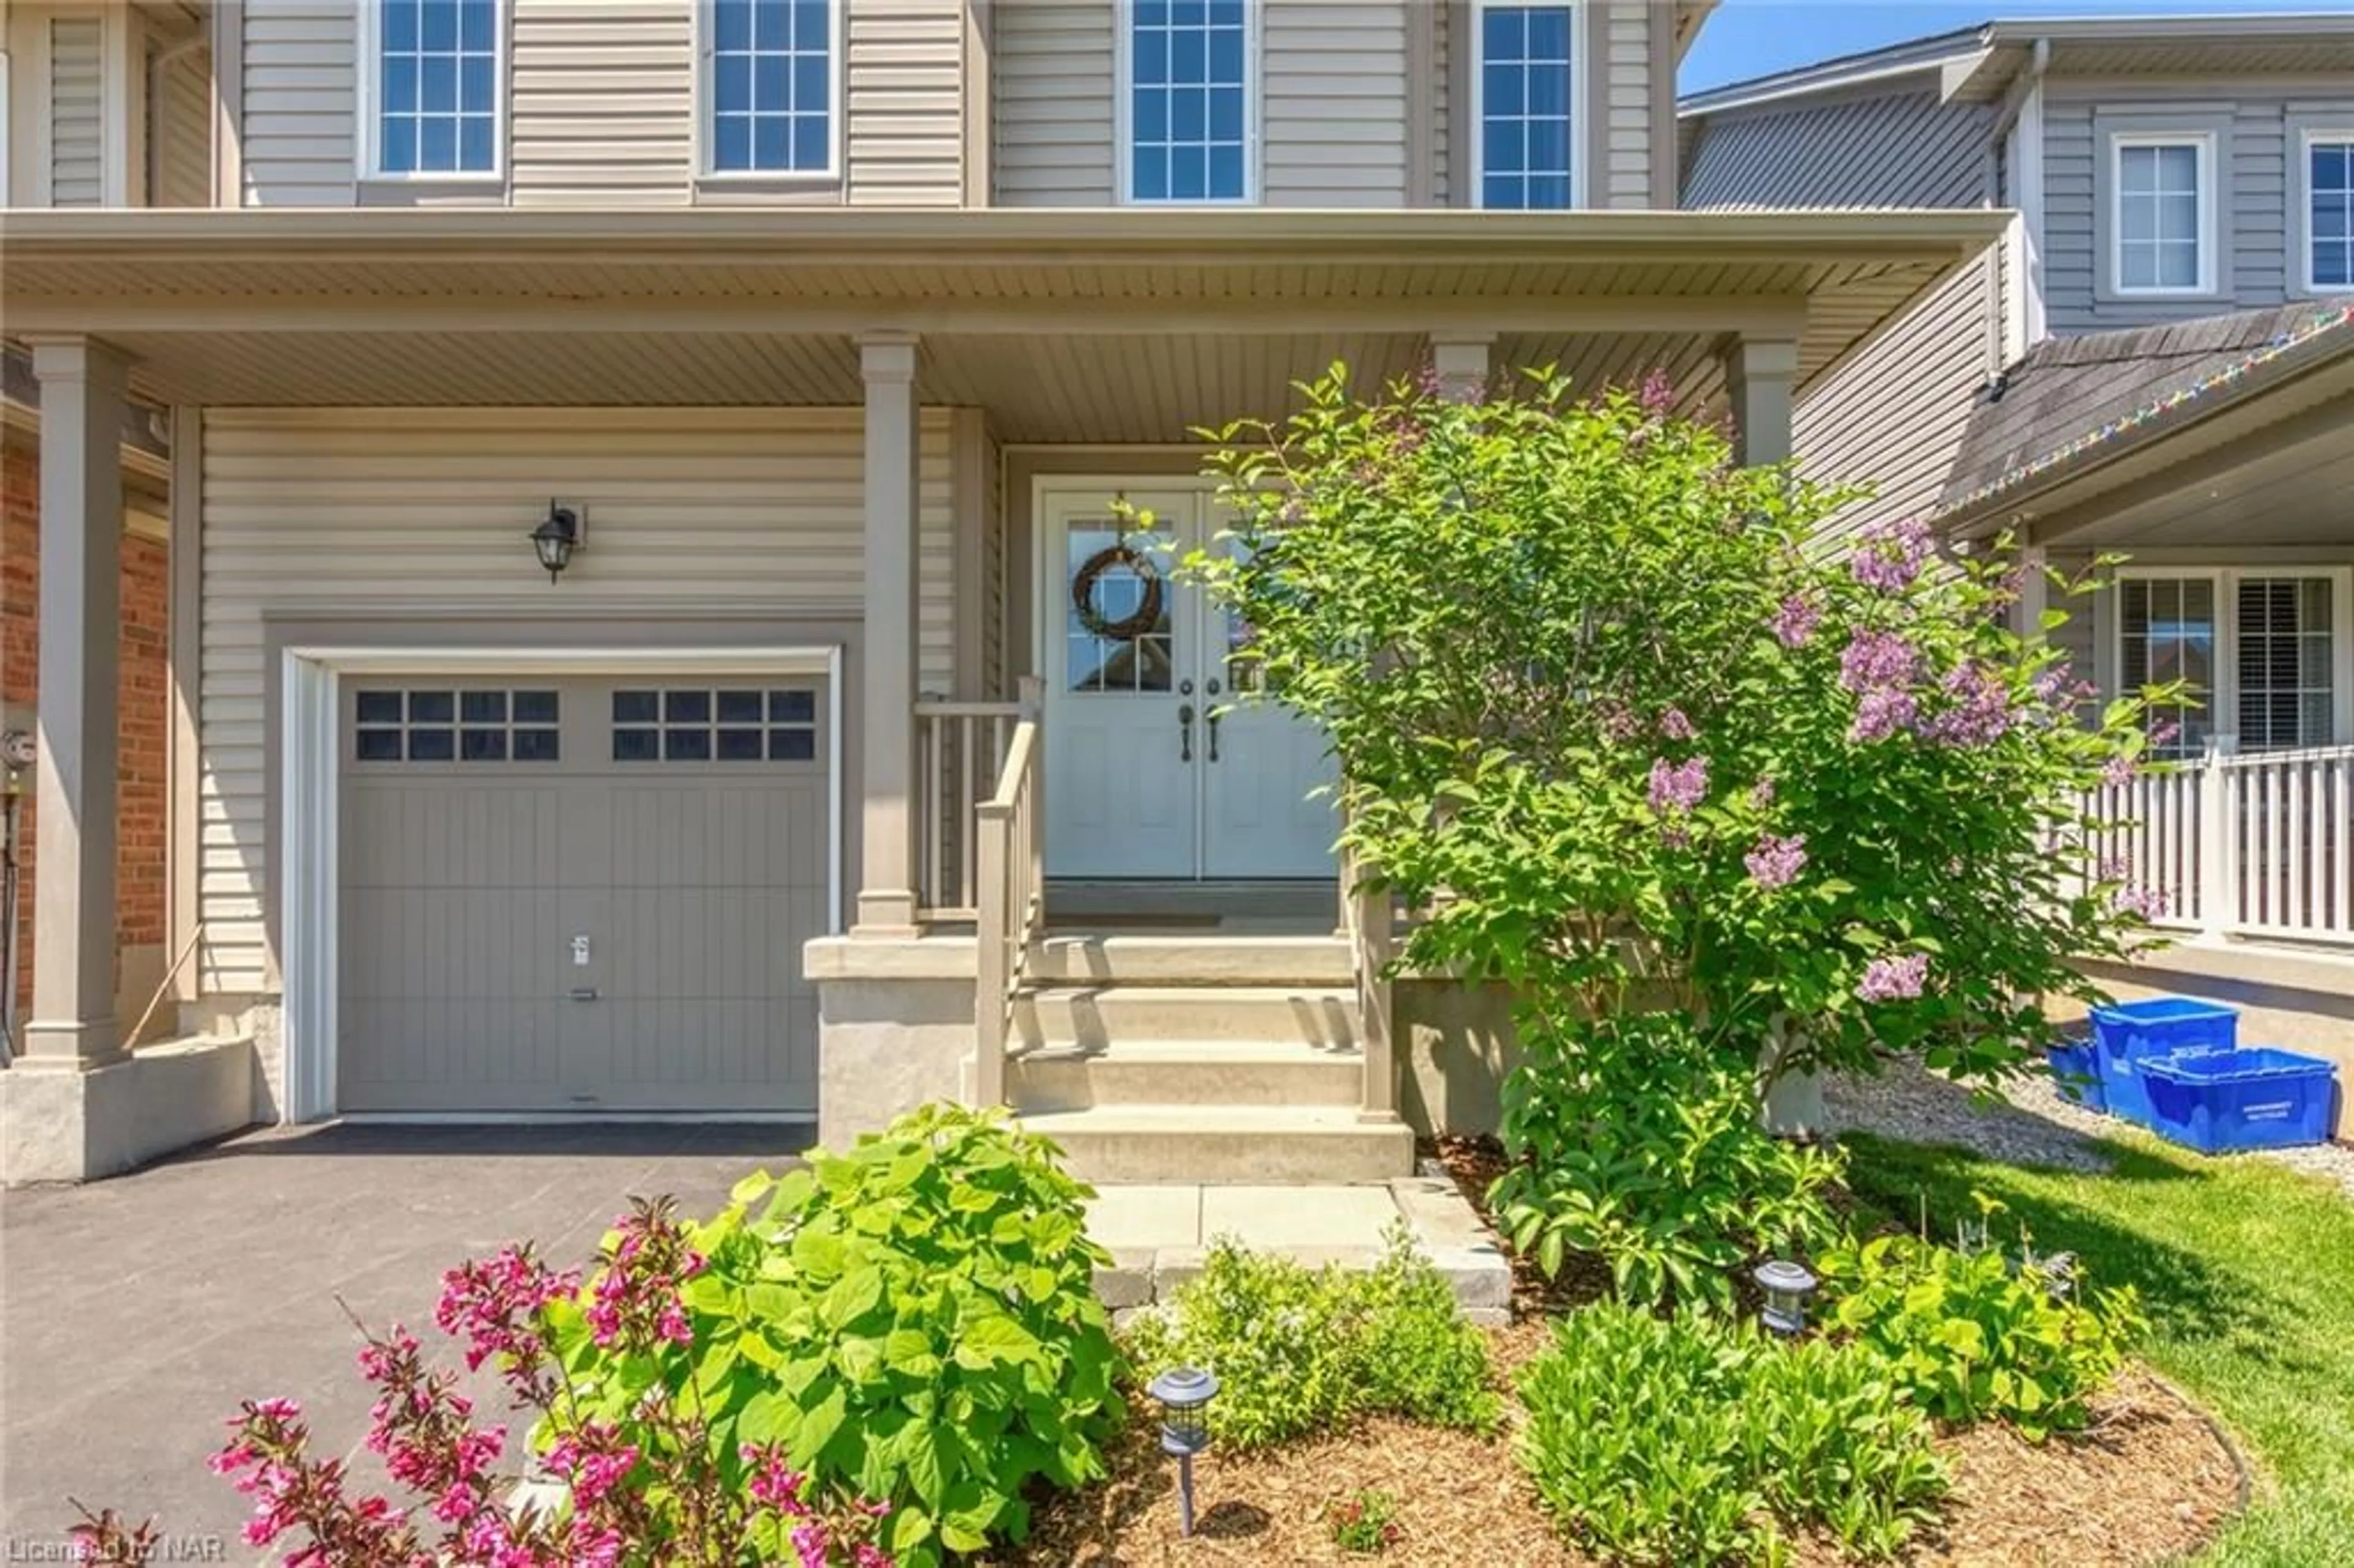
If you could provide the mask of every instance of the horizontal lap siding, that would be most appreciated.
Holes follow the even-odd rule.
[[[203,983],[211,993],[252,993],[270,989],[263,907],[276,896],[265,833],[268,733],[265,615],[323,620],[359,611],[429,619],[551,610],[691,619],[716,607],[860,610],[863,448],[857,413],[833,410],[215,410],[205,418],[201,633],[199,895],[208,940]],[[921,441],[920,682],[926,689],[949,689],[954,650],[948,418],[927,412]],[[530,560],[524,536],[554,495],[588,510],[590,541],[559,588],[550,588]]]
[[[1589,47],[1599,47],[1600,115],[1587,123],[1598,127],[1599,149],[1588,149],[1596,177],[1585,198],[1587,205],[1610,208],[1647,208],[1653,206],[1652,174],[1653,93],[1673,93],[1672,83],[1654,83],[1651,79],[1650,28],[1669,24],[1666,7],[1643,0],[1620,0],[1600,9],[1588,27]]]
[[[692,196],[695,41],[694,16],[688,5],[621,4],[615,0],[513,0],[512,196],[515,206],[676,206]]]
[[[211,70],[209,51],[200,48],[175,58],[160,71],[150,102],[150,179],[153,206],[172,207],[204,207],[211,206]]]
[[[962,122],[964,23],[960,0],[850,0],[847,12],[847,189],[851,203],[900,207],[956,207],[963,201],[964,131]]]
[[[1332,0],[1262,0],[1263,198],[1269,207],[1382,208],[1404,206],[1406,198],[1408,0],[1380,4],[1334,4]]]
[[[1113,0],[1002,0],[992,8],[991,53],[995,118],[992,164],[995,202],[1009,207],[1108,206],[1116,199],[1114,136],[1115,47]]]
[[[358,16],[352,0],[245,0],[242,11],[242,166],[245,205],[263,207],[348,206],[354,203],[356,64],[359,51]]]
[[[105,204],[104,20],[92,16],[54,19],[50,24],[49,93],[50,113],[50,202],[55,207],[94,207]]]

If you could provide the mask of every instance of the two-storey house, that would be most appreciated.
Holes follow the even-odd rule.
[[[1218,531],[1194,429],[1287,409],[1294,383],[1343,359],[1365,386],[1424,369],[1464,397],[1515,366],[1557,364],[1594,387],[1666,370],[1690,408],[1729,414],[1751,461],[1785,455],[1795,398],[2002,232],[1988,212],[1712,214],[1680,211],[1672,78],[1706,0],[248,0],[106,11],[129,35],[197,16],[205,46],[101,48],[93,86],[58,64],[94,8],[13,1],[10,74],[12,207],[0,237],[7,334],[27,346],[41,391],[40,855],[32,1017],[5,1086],[13,1176],[98,1172],[248,1116],[815,1115],[837,1137],[930,1096],[1014,1104],[1097,1177],[1376,1175],[1409,1168],[1410,1127],[1480,1115],[1499,1017],[1443,987],[1382,983],[1377,912],[1336,924],[1321,743],[1275,708],[1234,705],[1233,636],[1168,564]],[[184,1042],[126,1054],[98,946],[113,921],[111,613],[101,569],[121,528],[110,433],[128,400],[156,407],[171,434],[171,926]],[[206,209],[138,205],[167,165]]]
[[[2179,763],[2113,792],[2139,820],[2104,856],[2160,902],[2183,939],[2143,967],[2103,975],[2122,991],[2182,989],[2243,1003],[2250,1031],[2354,1061],[2354,26],[2344,15],[2003,21],[1701,94],[1682,106],[1686,203],[1693,208],[1947,207],[2015,211],[2004,240],[1806,391],[1794,421],[1801,466],[1877,491],[1841,517],[1844,528],[1926,517],[1959,543],[2011,533],[2045,564],[2074,576],[2108,552],[2130,557],[2058,635],[2096,698],[2180,679],[2197,690],[2154,730],[2154,752]],[[2024,613],[2041,614],[2043,582],[2032,579]]]

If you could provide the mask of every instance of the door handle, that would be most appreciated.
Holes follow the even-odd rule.
[[[1189,703],[1181,705],[1178,714],[1181,734],[1181,761],[1190,762],[1192,758],[1192,739],[1194,711],[1193,705]]]
[[[1207,760],[1214,764],[1219,761],[1218,736],[1221,715],[1219,710],[1214,707],[1205,714],[1207,739]]]
[[[577,1001],[594,1001],[599,1000],[599,991],[595,987],[578,987],[570,989],[568,999]]]

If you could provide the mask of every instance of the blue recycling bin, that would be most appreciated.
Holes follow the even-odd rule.
[[[2200,1052],[2145,1060],[2139,1069],[2154,1130],[2172,1141],[2209,1154],[2322,1143],[2327,1137],[2336,1067],[2329,1061],[2280,1049],[2252,1048],[2226,1053]]]
[[[2143,1062],[2159,1057],[2234,1050],[2237,1043],[2238,1011],[2231,1007],[2187,997],[2169,996],[2091,1008],[2097,1071],[2109,1113],[2147,1128],[2151,1114],[2139,1068]]]

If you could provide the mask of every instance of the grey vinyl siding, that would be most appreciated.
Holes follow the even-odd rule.
[[[1933,88],[1861,97],[1776,111],[1730,112],[1707,118],[1698,131],[1685,184],[1683,206],[1704,209],[1929,207],[1977,207],[1988,198],[1984,162],[1994,111],[1986,105],[1941,104]]]
[[[241,130],[242,205],[256,207],[341,207],[355,201],[356,70],[359,48],[358,15],[352,0],[244,0],[240,14],[243,49]]]
[[[2051,641],[2068,655],[2068,667],[2075,678],[2094,681],[2100,662],[2096,654],[2100,631],[2107,614],[2114,613],[2105,603],[2111,596],[2106,590],[2070,599],[2055,589],[2051,592],[2051,608],[2067,610],[2071,619],[2051,635]],[[2087,553],[2053,550],[2047,553],[2047,566],[2073,580],[2093,570],[2093,557]]]
[[[201,48],[175,58],[156,75],[149,100],[147,174],[150,205],[167,207],[206,207],[212,204],[212,118],[209,53]]]
[[[2309,109],[2354,106],[2354,90],[2329,94],[2325,84],[2289,86],[2229,82],[2071,84],[2054,80],[2046,87],[2044,285],[2050,325],[2054,333],[2078,333],[2150,324],[2281,304],[2295,297],[2289,201],[2292,117]],[[2115,298],[2105,239],[2110,178],[2106,133],[2120,130],[2153,132],[2211,131],[2217,136],[2216,293],[2176,298]]]
[[[54,18],[49,24],[49,204],[59,207],[103,206],[105,198],[104,19],[92,16]]]
[[[1335,5],[1330,0],[1260,0],[1263,204],[1271,207],[1382,208],[1403,207],[1406,202],[1408,6],[1417,0]]]
[[[620,4],[615,0],[516,0],[513,9],[510,95],[512,196],[514,206],[672,206],[691,200],[694,173],[695,34],[692,5]]]
[[[272,860],[265,617],[330,618],[366,613],[440,618],[548,612],[554,594],[566,612],[675,619],[722,608],[854,617],[862,612],[863,457],[857,409],[208,408],[204,424],[198,815],[199,916],[207,924],[207,992],[250,995],[272,989],[263,908],[278,871]],[[919,453],[918,680],[924,689],[949,690],[955,655],[949,415],[926,410]],[[588,510],[590,542],[556,590],[535,567],[523,537],[554,494]]]
[[[1116,68],[1113,0],[1000,0],[992,8],[991,53],[994,111],[992,168],[995,203],[1011,207],[1109,206],[1116,200],[1114,98]]]

